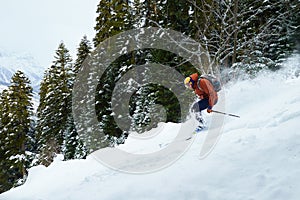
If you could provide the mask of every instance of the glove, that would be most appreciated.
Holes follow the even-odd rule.
[[[213,112],[212,109],[212,107],[210,106],[208,106],[207,111],[209,113]]]

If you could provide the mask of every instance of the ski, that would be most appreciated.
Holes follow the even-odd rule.
[[[187,141],[193,138],[194,132],[193,135],[181,140],[175,140],[171,142],[163,143],[158,144],[160,148],[166,147],[167,146],[174,142]]]
[[[180,140],[176,140],[171,142],[163,143],[158,144],[160,148],[162,148],[169,145],[174,142],[186,141],[191,140],[194,136],[194,135],[198,134],[204,130],[206,128],[202,128],[202,129],[197,131],[195,130],[192,134],[192,135],[186,138]]]

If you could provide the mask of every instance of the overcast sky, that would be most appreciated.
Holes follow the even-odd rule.
[[[30,54],[41,66],[45,68],[49,67],[54,59],[55,50],[57,50],[59,43],[63,41],[68,49],[69,49],[72,56],[76,56],[76,50],[83,36],[87,35],[88,39],[91,41],[95,34],[94,27],[95,25],[96,11],[99,0],[0,0],[0,48],[6,51],[13,52]]]

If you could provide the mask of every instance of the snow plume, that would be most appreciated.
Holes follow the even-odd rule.
[[[286,79],[288,78],[297,77],[300,75],[300,54],[295,54],[285,60],[282,64],[281,62],[281,67],[279,71],[276,72],[278,73],[270,73],[270,69],[264,68],[261,70],[251,72],[251,71],[246,72],[247,69],[234,65],[233,68],[229,68],[223,69],[221,71],[222,82],[224,83],[231,82],[230,84],[237,81],[249,79],[252,79],[258,76],[265,76],[267,75],[268,77],[275,76],[281,76]]]
[[[288,78],[289,77],[296,78],[300,76],[300,54],[296,54],[294,55],[288,59],[287,60],[283,65],[283,67],[282,71],[284,71],[286,75],[284,75]]]
[[[262,73],[255,79],[242,80],[226,85],[223,89],[226,99],[226,107],[224,111],[240,115],[241,118],[226,117],[221,138],[209,155],[203,159],[199,158],[200,151],[212,125],[212,118],[216,113],[211,114],[203,113],[207,121],[208,129],[192,137],[193,142],[187,151],[173,164],[156,172],[136,175],[119,172],[105,166],[99,162],[91,155],[85,160],[62,161],[58,159],[48,167],[37,166],[30,169],[28,178],[25,184],[0,195],[0,200],[61,200],[68,199],[75,200],[85,199],[94,200],[103,199],[107,200],[118,199],[173,199],[236,200],[245,199],[278,200],[286,199],[293,200],[299,199],[300,193],[300,139],[299,125],[300,117],[300,97],[299,56],[294,56],[287,61],[282,69],[276,72]],[[118,147],[129,152],[144,154],[165,148],[174,138],[174,134],[180,126],[179,124],[167,123],[162,123],[156,130],[152,130],[153,138],[141,140],[131,137],[126,140],[125,144]],[[145,165],[142,160],[136,160],[135,164],[141,166]],[[134,163],[126,163],[130,166]],[[188,123],[194,120],[190,119]]]

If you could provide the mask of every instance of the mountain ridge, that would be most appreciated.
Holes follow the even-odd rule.
[[[15,72],[19,70],[23,72],[29,79],[35,93],[38,93],[39,89],[40,82],[43,76],[43,74],[45,69],[37,63],[37,61],[30,54],[26,53],[8,52],[2,49],[0,49],[0,91],[1,91],[10,85],[10,81]]]

